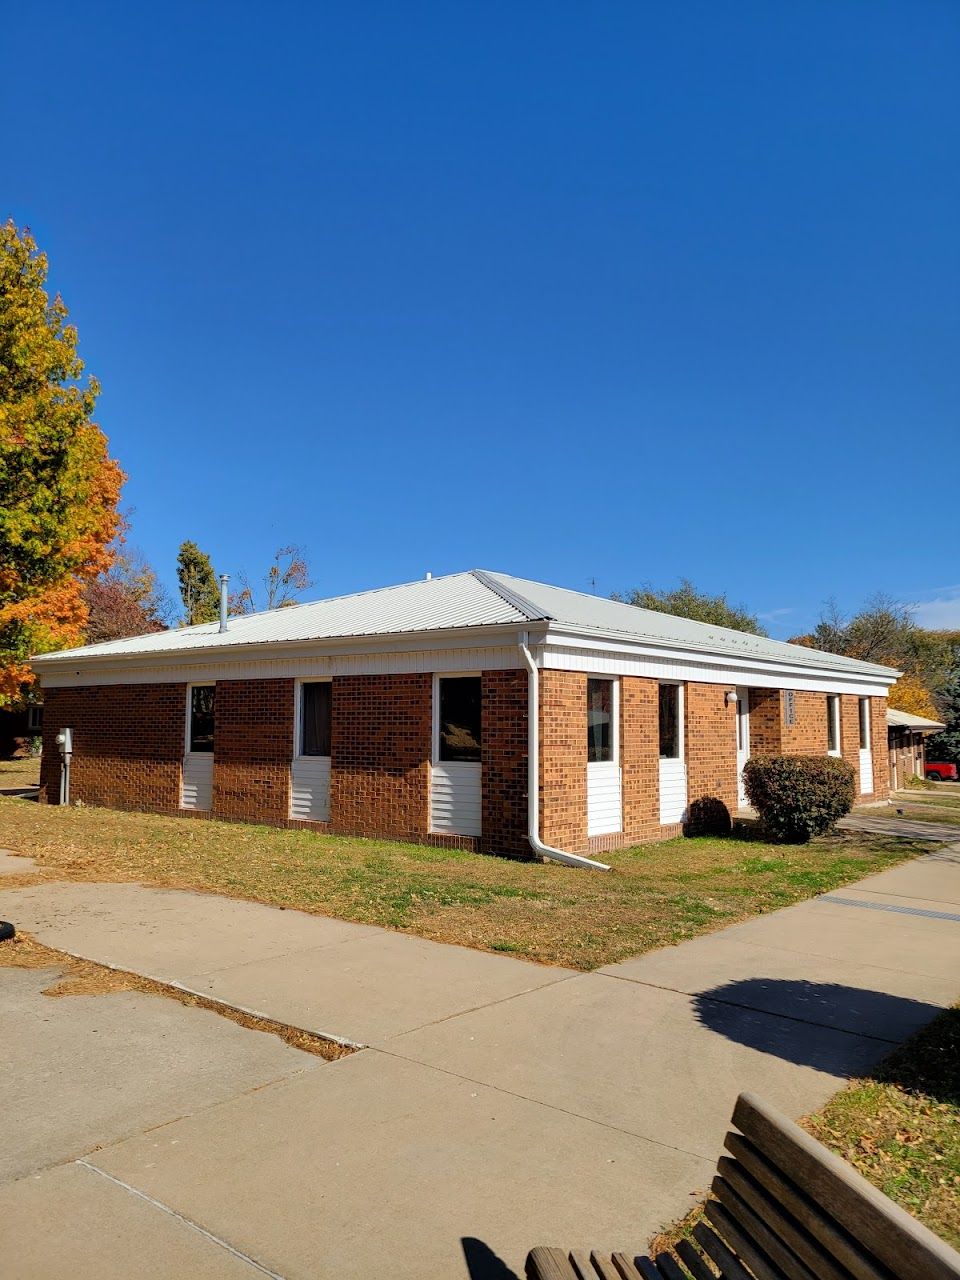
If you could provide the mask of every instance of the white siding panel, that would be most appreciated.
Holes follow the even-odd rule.
[[[687,802],[687,775],[684,761],[677,759],[660,759],[659,764],[660,808],[660,821],[662,825],[680,823],[684,818]]]
[[[477,836],[481,834],[482,801],[481,796],[481,780],[482,764],[472,762],[445,762],[432,765],[431,775],[431,831],[438,833]]]
[[[212,807],[213,757],[212,752],[186,754],[183,761],[182,775],[181,808],[208,812]]]
[[[859,750],[860,794],[872,794],[874,790],[873,773],[872,750],[868,748]]]
[[[616,762],[589,762],[587,766],[587,833],[590,837],[622,831],[622,796],[621,769]]]
[[[290,818],[325,822],[329,820],[330,782],[330,756],[303,756],[295,759],[292,764],[291,773]]]

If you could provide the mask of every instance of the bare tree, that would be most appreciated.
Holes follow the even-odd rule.
[[[313,586],[305,551],[297,545],[293,544],[277,549],[267,570],[260,580],[261,586],[255,589],[245,571],[237,575],[242,588],[229,596],[229,610],[234,616],[292,606],[298,603],[299,594]]]

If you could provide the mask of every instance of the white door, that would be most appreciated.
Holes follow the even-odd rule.
[[[738,796],[738,804],[740,808],[745,808],[748,802],[744,785],[743,770],[750,756],[749,701],[749,690],[745,688],[737,688],[736,693],[737,776]]]
[[[295,736],[292,761],[289,814],[293,819],[328,822],[330,815],[331,736],[332,730],[332,682],[320,680],[306,681],[297,684],[295,719]]]
[[[869,698],[861,698],[858,703],[859,721],[859,787],[861,795],[868,795],[874,792],[870,710],[871,706]]]
[[[430,793],[430,828],[432,832],[478,837],[482,829],[482,773],[481,752],[482,720],[481,677],[476,675],[434,677],[433,720],[433,745]]]

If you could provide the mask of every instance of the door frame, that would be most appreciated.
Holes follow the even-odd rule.
[[[737,780],[737,794],[738,808],[745,808],[748,802],[744,786],[743,775],[744,767],[751,757],[750,734],[750,708],[749,687],[740,686],[735,689],[736,698],[735,702],[736,712],[735,737]]]

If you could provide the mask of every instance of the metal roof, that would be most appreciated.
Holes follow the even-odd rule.
[[[653,611],[567,589],[489,571],[475,570],[232,618],[224,634],[214,622],[40,655],[33,660],[39,666],[54,662],[232,650],[246,646],[349,639],[535,623],[595,634],[597,638],[618,639],[831,670],[897,676],[892,669],[771,639]]]
[[[887,727],[895,727],[910,728],[917,731],[930,732],[939,732],[946,728],[946,724],[897,709],[887,707],[886,713]]]

